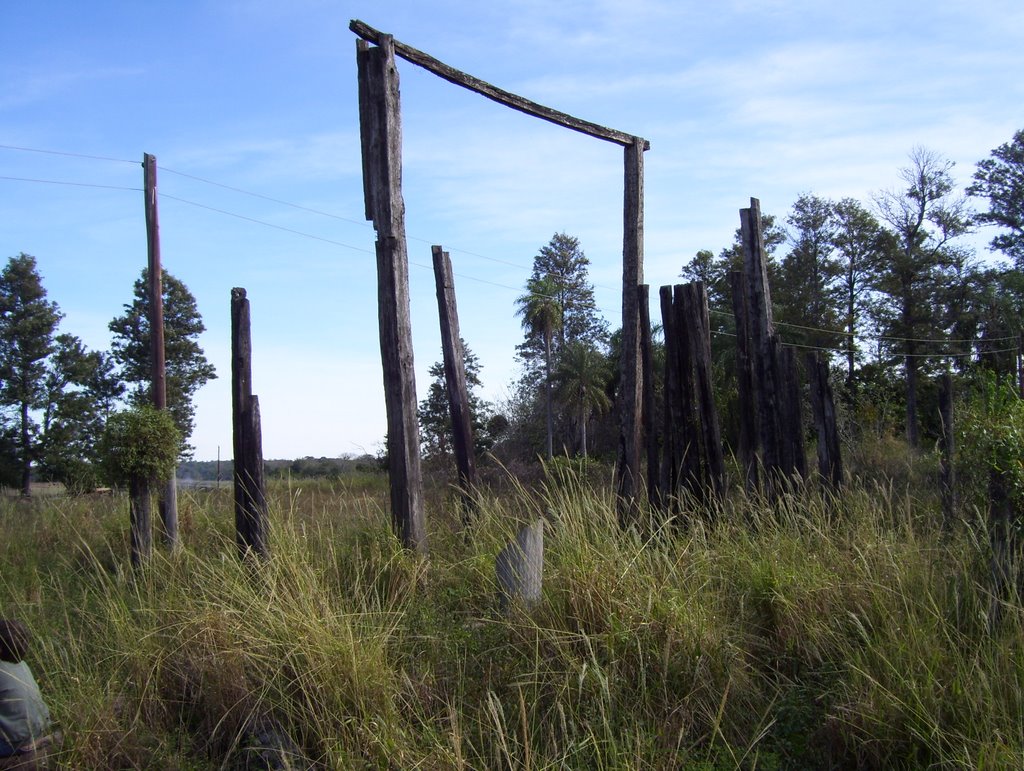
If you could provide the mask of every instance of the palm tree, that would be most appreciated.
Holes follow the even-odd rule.
[[[527,293],[516,300],[516,314],[522,317],[523,328],[530,334],[538,334],[543,338],[545,349],[546,430],[546,447],[547,459],[551,460],[553,456],[553,419],[551,385],[552,377],[552,345],[554,337],[562,329],[563,319],[563,310],[559,297],[559,284],[556,278],[550,275],[529,279],[526,286]]]
[[[573,411],[580,427],[581,449],[583,457],[587,458],[587,424],[592,414],[603,414],[611,408],[611,400],[607,393],[606,388],[610,375],[609,361],[595,346],[582,341],[573,341],[565,346],[561,354],[558,367],[554,375],[559,399],[569,410]]]

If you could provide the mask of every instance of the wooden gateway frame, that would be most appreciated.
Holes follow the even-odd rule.
[[[643,278],[643,154],[650,144],[643,138],[588,122],[512,94],[458,70],[355,19],[348,26],[356,35],[360,126],[366,219],[372,220],[377,234],[376,244],[380,337],[388,431],[387,445],[393,523],[404,546],[426,554],[427,548],[424,516],[409,301],[408,262],[401,180],[401,120],[396,55],[445,79],[513,109],[624,148],[624,210],[622,318],[623,345],[619,394],[620,430],[617,477],[620,522],[627,525],[636,509],[640,494],[641,394],[639,293]]]

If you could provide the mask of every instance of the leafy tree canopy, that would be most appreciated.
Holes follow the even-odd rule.
[[[194,395],[201,386],[216,376],[214,367],[207,360],[197,338],[205,328],[194,297],[185,284],[166,271],[162,271],[162,285],[167,397],[167,406],[184,441],[191,435],[194,427]],[[131,395],[132,404],[140,405],[150,401],[151,340],[149,322],[148,269],[144,269],[135,284],[133,302],[124,306],[124,314],[112,320],[108,327],[114,334],[110,354],[120,367],[121,378],[134,386]]]

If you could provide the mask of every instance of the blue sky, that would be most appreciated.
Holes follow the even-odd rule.
[[[0,179],[0,259],[24,252],[35,255],[49,293],[66,314],[62,327],[95,348],[109,347],[108,321],[119,313],[146,258],[140,162],[144,151],[158,156],[163,265],[192,288],[208,329],[200,342],[221,375],[197,397],[197,458],[230,457],[229,297],[232,286],[246,287],[253,307],[254,391],[260,395],[266,457],[374,452],[385,431],[376,317],[373,231],[363,219],[354,44],[347,22],[354,17],[496,85],[574,115],[647,138],[645,201],[646,281],[655,286],[672,282],[697,250],[727,246],[750,196],[760,197],[762,210],[783,217],[801,192],[869,201],[873,192],[893,187],[913,145],[925,146],[956,162],[955,175],[966,185],[976,162],[1024,126],[1024,6],[1019,0],[967,2],[868,2],[605,0],[460,2],[185,0],[178,2],[41,2],[0,4],[0,145],[99,156],[95,159],[0,148],[0,177],[71,182],[75,185]],[[400,62],[404,133],[404,176],[418,390],[425,394],[428,366],[441,357],[429,245],[439,243],[452,253],[463,335],[482,362],[486,397],[501,401],[515,372],[514,349],[522,334],[513,310],[536,251],[560,230],[578,237],[590,260],[599,305],[617,326],[621,251],[622,149],[528,118]]]

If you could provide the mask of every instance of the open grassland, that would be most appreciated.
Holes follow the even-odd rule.
[[[183,547],[175,554],[160,553],[137,575],[127,567],[127,500],[117,496],[0,501],[0,614],[23,617],[39,638],[30,660],[66,738],[61,762],[68,768],[238,768],[247,727],[258,716],[284,727],[308,757],[324,768],[570,768],[574,769],[987,768],[1024,768],[1024,613],[1017,602],[1006,605],[1000,626],[988,633],[987,542],[979,522],[967,523],[948,539],[940,536],[935,502],[868,480],[828,503],[808,492],[773,506],[733,495],[709,525],[700,520],[643,533],[618,529],[611,490],[563,471],[536,492],[508,483],[500,494],[482,494],[478,519],[463,530],[454,504],[441,492],[430,505],[431,555],[427,562],[400,550],[389,528],[384,477],[357,474],[332,484],[276,483],[271,490],[273,559],[256,572],[236,559],[230,490],[182,490],[180,504]],[[544,599],[533,611],[500,612],[493,559],[522,522],[547,517]]]

